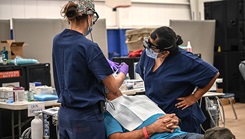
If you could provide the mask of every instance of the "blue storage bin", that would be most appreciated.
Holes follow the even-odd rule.
[[[126,41],[125,43],[126,39],[126,38],[125,34],[127,29],[107,29],[108,48],[109,58],[109,59],[113,59],[111,58],[114,57],[126,56],[128,55],[128,51]]]

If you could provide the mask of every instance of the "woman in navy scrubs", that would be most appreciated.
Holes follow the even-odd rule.
[[[104,103],[106,95],[105,92],[105,87],[110,91],[110,99],[116,98],[122,94],[118,88],[121,83],[117,82],[112,74],[113,73],[110,66],[98,45],[85,37],[87,35],[92,31],[92,25],[98,20],[98,15],[94,8],[94,4],[92,0],[70,0],[64,7],[62,11],[64,15],[65,19],[67,19],[70,25],[70,29],[66,29],[62,32],[56,35],[53,41],[53,48],[52,52],[54,80],[55,86],[58,96],[58,101],[61,105],[58,115],[60,139],[105,139],[105,128],[103,120]],[[122,82],[128,71],[128,65],[122,64],[119,70],[119,76],[116,78],[121,78]]]
[[[176,35],[174,31],[168,27],[164,26],[158,28],[152,32],[150,36],[144,40],[144,44],[145,50],[144,50],[136,67],[136,72],[139,73],[143,80],[144,80],[145,86],[146,95],[156,103],[157,103],[160,108],[167,113],[175,113],[182,120],[180,126],[183,131],[190,132],[201,133],[200,124],[205,121],[205,117],[202,111],[197,102],[210,88],[219,74],[218,70],[214,67],[197,56],[185,50],[179,48],[178,45],[182,44],[183,42],[180,36]]]

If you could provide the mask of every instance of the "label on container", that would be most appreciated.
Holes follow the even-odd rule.
[[[16,77],[20,77],[20,71],[18,70],[14,70],[16,71],[8,71],[0,72],[0,78],[7,78]]]
[[[29,103],[28,106],[28,117],[33,116],[35,116],[34,112],[37,111],[41,111],[45,109],[44,103],[42,102],[31,102],[33,103]]]

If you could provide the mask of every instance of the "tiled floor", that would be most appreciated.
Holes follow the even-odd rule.
[[[224,107],[226,123],[226,127],[230,129],[236,137],[236,139],[245,139],[245,103],[235,103],[234,105],[238,118],[236,121],[235,118],[234,114],[230,105],[225,105]]]

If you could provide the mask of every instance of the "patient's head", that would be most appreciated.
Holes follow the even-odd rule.
[[[213,127],[215,128],[211,128],[207,130],[206,131],[204,134],[203,139],[235,139],[235,135],[233,135],[233,134],[228,128],[222,127]]]

